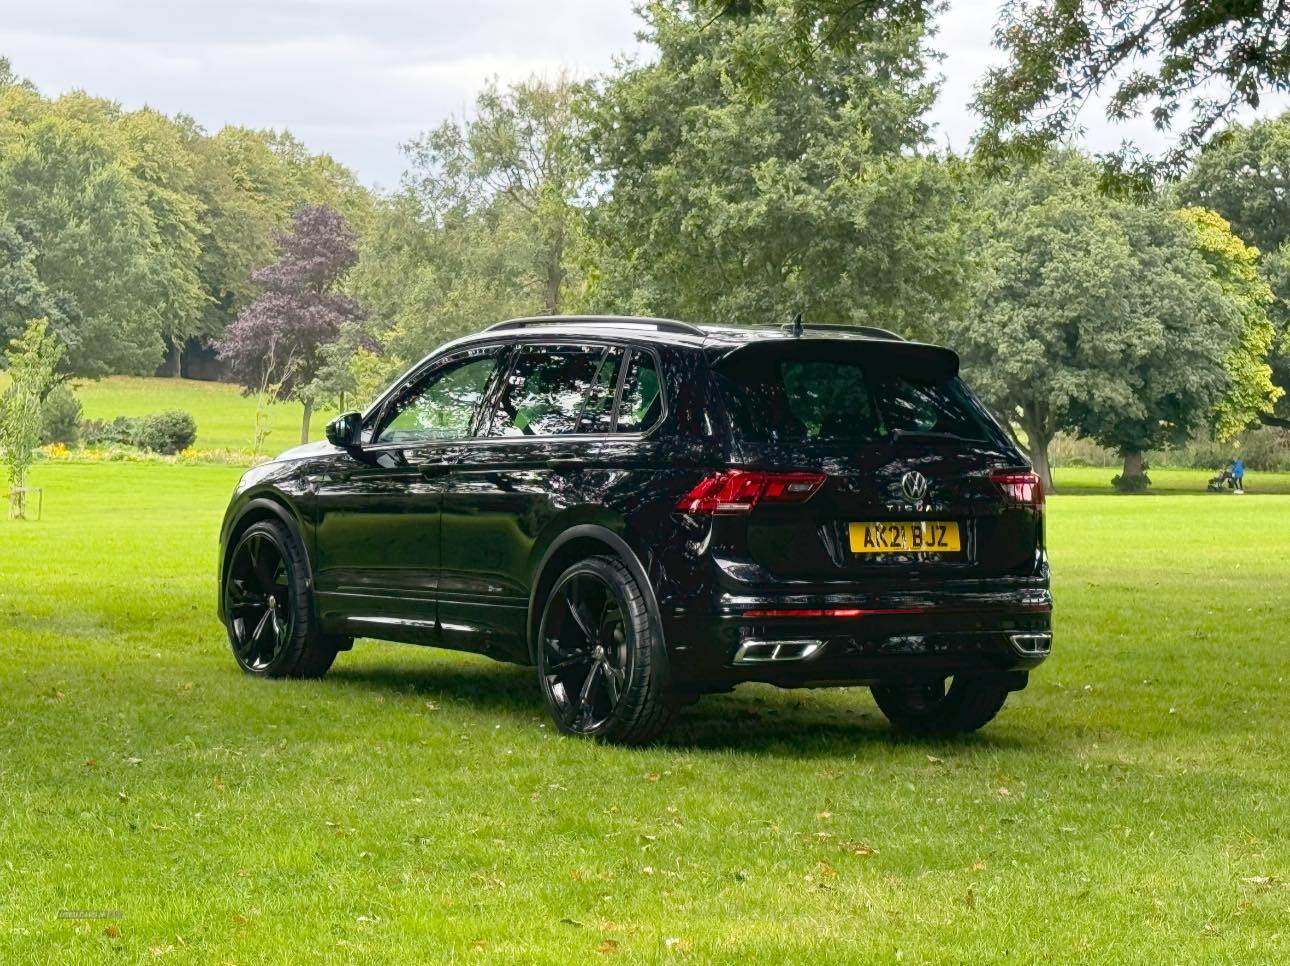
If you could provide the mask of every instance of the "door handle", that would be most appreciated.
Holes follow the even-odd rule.
[[[576,467],[584,465],[585,461],[574,457],[553,457],[548,459],[547,463],[552,468],[558,468],[562,469]]]

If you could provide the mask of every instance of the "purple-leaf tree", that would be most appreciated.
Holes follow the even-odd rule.
[[[228,363],[235,377],[248,393],[263,392],[270,386],[278,399],[297,399],[304,407],[300,442],[308,442],[311,415],[319,397],[319,373],[326,363],[324,349],[365,316],[361,303],[336,289],[344,274],[358,260],[357,237],[347,220],[331,206],[314,205],[301,208],[296,214],[290,231],[279,235],[279,256],[276,262],[253,273],[252,279],[263,288],[263,294],[239,314],[218,345],[219,357]]]

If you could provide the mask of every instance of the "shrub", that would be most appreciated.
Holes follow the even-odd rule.
[[[82,406],[69,386],[61,383],[49,393],[42,406],[42,421],[41,440],[42,444],[62,443],[66,446],[75,446],[81,438],[82,418]]]
[[[136,422],[133,443],[140,448],[169,455],[176,454],[192,445],[196,437],[196,424],[194,418],[186,411],[172,410],[144,417]]]
[[[117,445],[130,445],[133,441],[138,420],[120,416],[111,421],[93,420],[85,420],[82,427],[83,438],[86,445],[94,446]]]

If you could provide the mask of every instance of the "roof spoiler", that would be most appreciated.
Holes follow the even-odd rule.
[[[840,361],[866,363],[913,381],[926,383],[944,381],[959,375],[960,357],[951,349],[930,344],[882,338],[850,339],[813,335],[809,328],[802,336],[790,339],[770,339],[754,341],[733,347],[712,361],[714,368],[722,369],[747,365],[755,366],[785,359],[801,361]]]

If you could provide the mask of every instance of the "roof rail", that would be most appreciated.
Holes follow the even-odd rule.
[[[844,332],[852,333],[874,338],[901,341],[907,341],[903,336],[889,330],[873,326],[839,324],[833,323],[819,323],[803,322],[800,327],[805,331],[816,330]],[[793,332],[795,327],[791,322],[780,326],[783,331]]]
[[[658,331],[688,334],[703,337],[709,334],[696,325],[676,320],[645,317],[617,316],[539,316],[513,319],[496,323],[488,327],[485,331],[509,330],[543,326],[577,325],[582,326],[649,326]]]

